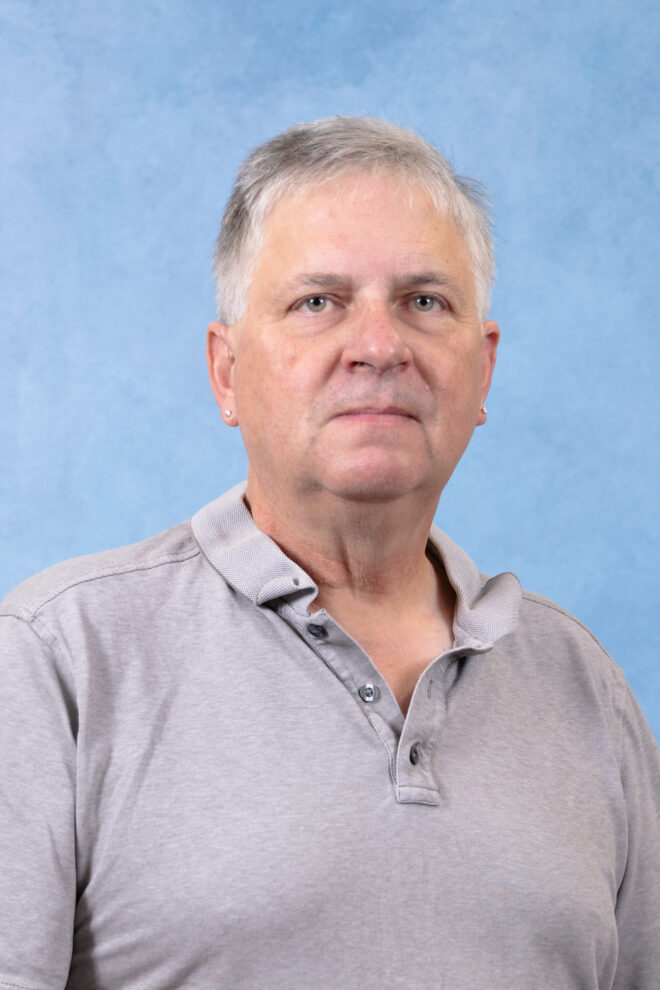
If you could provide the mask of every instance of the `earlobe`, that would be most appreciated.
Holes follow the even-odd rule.
[[[235,360],[229,337],[229,326],[213,321],[208,327],[206,347],[206,355],[210,383],[215,399],[222,411],[223,420],[229,425],[234,426],[239,425],[235,407],[233,383],[234,364]]]
[[[496,360],[497,348],[500,337],[500,331],[498,325],[495,321],[489,320],[482,324],[482,372],[481,405],[477,420],[477,426],[485,424],[487,417],[487,411],[485,403],[490,387]]]

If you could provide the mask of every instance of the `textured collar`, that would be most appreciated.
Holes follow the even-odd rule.
[[[194,535],[206,559],[231,587],[259,606],[285,598],[295,610],[306,615],[319,590],[311,577],[297,564],[285,555],[278,545],[257,527],[243,499],[247,483],[242,482],[198,511],[191,520]],[[455,646],[482,650],[490,648],[494,642],[514,629],[517,623],[521,597],[520,584],[514,574],[504,573],[492,578],[483,577],[467,554],[433,524],[429,536],[431,547],[444,566],[457,597],[454,627]]]

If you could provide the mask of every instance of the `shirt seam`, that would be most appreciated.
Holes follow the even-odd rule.
[[[167,556],[141,564],[133,563],[122,565],[117,565],[89,574],[85,575],[58,589],[37,604],[21,606],[15,611],[0,611],[0,617],[7,616],[21,619],[28,615],[32,619],[36,619],[40,611],[61,595],[83,584],[110,577],[123,575],[153,569],[170,564],[183,562],[201,554],[200,548],[196,546],[181,554]]]
[[[377,724],[367,715],[367,720],[371,728],[375,732],[388,753],[389,759],[389,770],[391,779],[393,783],[396,783],[395,752],[390,746],[387,740]]]
[[[32,986],[29,987],[23,984],[10,983],[5,981],[0,980],[0,987],[10,988],[8,990],[44,990],[44,988],[39,988]]]
[[[622,681],[619,685],[619,692],[617,700],[618,731],[617,748],[617,753],[619,776],[623,790],[623,732],[624,712],[627,705],[626,688],[626,684]]]
[[[440,793],[438,787],[433,787],[426,785],[417,784],[409,783],[398,783],[399,789],[406,788],[410,788],[416,790],[422,790],[429,791],[433,793]]]
[[[56,656],[64,663],[70,674],[75,679],[75,672],[72,661],[60,647],[60,644],[56,636],[45,626],[40,617],[36,615],[31,615],[25,616],[10,612],[0,613],[0,619],[7,618],[13,619],[24,624],[29,630],[44,646],[48,651]],[[1,980],[0,982],[0,987],[4,985]]]
[[[592,641],[617,670],[621,675],[625,676],[624,672],[589,628],[573,615],[558,605],[548,600],[539,600],[539,598],[528,592],[522,591],[522,598],[534,605],[551,610],[561,615],[576,625],[587,634]]]
[[[625,672],[603,646],[589,628],[569,612],[549,600],[541,600],[531,593],[523,591],[522,597],[531,604],[546,608],[563,616],[584,631],[610,664],[615,681],[615,688],[613,702],[614,714],[617,718],[618,728],[616,744],[618,765],[620,775],[623,758],[623,719],[626,702],[625,695],[627,681]]]

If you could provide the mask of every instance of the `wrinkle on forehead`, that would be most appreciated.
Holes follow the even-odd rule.
[[[351,229],[368,231],[371,221],[377,222],[382,205],[376,201],[384,195],[403,212],[421,210],[432,226],[437,220],[438,226],[451,229],[456,239],[455,249],[463,256],[473,276],[468,246],[464,236],[454,217],[447,210],[439,209],[434,199],[424,184],[417,180],[411,180],[405,176],[381,170],[340,175],[319,185],[310,185],[284,195],[270,212],[263,229],[264,236],[258,253],[254,260],[254,271],[269,240],[278,233],[278,218],[285,216],[287,226],[301,225],[317,218],[322,221],[331,215],[343,221],[345,215],[347,235]],[[424,259],[421,251],[419,265],[411,258],[411,269],[423,270],[431,267]],[[324,271],[325,266],[319,268],[315,271]]]

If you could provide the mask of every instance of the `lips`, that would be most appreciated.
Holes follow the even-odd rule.
[[[380,407],[370,406],[366,406],[347,409],[336,414],[336,416],[360,416],[364,415],[385,416],[398,416],[408,418],[416,418],[409,410],[395,406]]]

